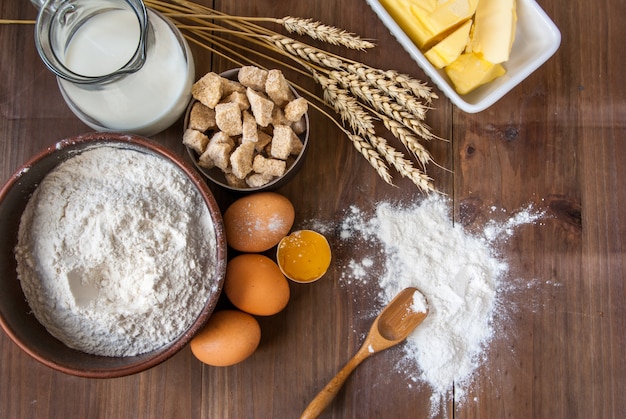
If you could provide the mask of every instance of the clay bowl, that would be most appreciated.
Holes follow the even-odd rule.
[[[0,191],[0,235],[3,239],[0,249],[0,325],[4,331],[19,347],[36,360],[56,370],[72,375],[95,378],[106,378],[124,376],[144,371],[168,359],[185,346],[210,317],[218,301],[222,288],[226,263],[226,245],[221,214],[212,194],[204,181],[189,164],[163,147],[143,137],[106,133],[94,133],[63,140],[42,151],[31,159],[13,174]],[[216,267],[214,277],[206,280],[214,282],[215,286],[198,316],[184,332],[168,344],[154,351],[135,356],[121,357],[96,356],[70,348],[54,337],[42,326],[31,312],[17,277],[14,251],[21,215],[31,195],[43,178],[61,162],[89,147],[108,145],[136,150],[154,155],[178,167],[201,194],[209,210],[215,228],[216,240]]]
[[[261,186],[251,187],[247,186],[243,187],[234,186],[228,183],[222,170],[216,167],[209,169],[203,167],[197,163],[199,157],[196,151],[187,146],[186,148],[189,156],[198,171],[203,175],[212,183],[226,190],[240,194],[275,190],[287,184],[297,173],[304,163],[309,143],[310,122],[308,112],[303,115],[305,130],[297,136],[303,144],[302,150],[292,161],[288,161],[288,167],[284,174]],[[220,73],[220,76],[230,80],[237,81],[238,79],[239,67]],[[187,109],[184,124],[185,130],[189,123],[189,118],[191,109],[197,100],[192,99]],[[294,88],[292,91],[296,98],[300,96]]]

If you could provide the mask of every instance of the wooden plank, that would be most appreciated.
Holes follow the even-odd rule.
[[[452,400],[434,416],[467,418],[526,417],[626,418],[626,310],[625,306],[626,174],[626,92],[620,76],[626,60],[619,51],[626,32],[624,2],[576,2],[565,7],[553,0],[540,3],[562,32],[563,41],[556,55],[496,105],[478,114],[463,114],[441,95],[426,119],[434,133],[449,141],[435,141],[425,144],[441,167],[428,167],[437,187],[452,199],[454,221],[469,231],[480,232],[488,221],[504,221],[530,204],[547,215],[538,223],[523,226],[496,248],[510,268],[503,282],[496,334],[465,398]],[[350,204],[371,211],[379,201],[412,202],[425,198],[408,180],[395,176],[397,187],[386,186],[335,125],[318,112],[312,112],[312,147],[297,178],[281,190],[296,206],[296,228],[318,221],[327,225],[335,262],[324,279],[309,285],[291,284],[292,297],[287,309],[275,316],[260,319],[263,340],[255,355],[241,364],[224,369],[201,365],[187,348],[163,364],[135,376],[106,380],[81,379],[54,372],[23,353],[4,333],[0,335],[0,417],[22,418],[39,417],[203,417],[236,418],[297,417],[312,398],[358,349],[375,315],[376,277],[366,284],[345,284],[345,261],[367,255],[366,249],[342,245],[338,225]],[[66,107],[53,78],[35,52],[32,26],[0,25],[0,60],[4,74],[0,83],[0,177],[4,180],[37,151],[63,138],[89,131]],[[376,40],[378,47],[365,53],[351,52],[347,55],[373,66],[397,70],[427,81],[425,76],[363,1],[352,0],[304,2],[249,1],[214,1],[219,10],[244,16],[308,16]],[[323,417],[430,417],[430,389],[424,383],[414,383],[394,367],[401,357],[400,347],[368,359],[353,374]],[[34,19],[35,11],[30,3],[0,0],[0,18]],[[229,64],[193,46],[197,73],[228,68]],[[180,122],[154,138],[183,155]],[[236,197],[213,188],[223,210]],[[293,72],[292,79],[320,93],[314,83]]]

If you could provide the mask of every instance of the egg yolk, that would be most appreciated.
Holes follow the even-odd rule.
[[[278,246],[277,253],[277,259],[279,267],[285,276],[297,282],[311,282],[316,280],[323,276],[330,265],[331,257],[331,249],[325,237],[317,232],[309,230],[297,231],[282,239]]]

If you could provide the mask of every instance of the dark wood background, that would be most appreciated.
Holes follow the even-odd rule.
[[[454,107],[442,94],[427,119],[436,134],[451,141],[427,144],[437,162],[448,170],[430,166],[437,188],[452,198],[454,219],[470,230],[497,216],[490,212],[492,205],[512,213],[530,203],[551,215],[540,224],[520,228],[501,250],[510,267],[509,279],[535,280],[534,285],[511,295],[506,304],[518,306],[503,337],[495,340],[465,403],[452,402],[440,417],[479,418],[626,418],[626,210],[626,90],[624,81],[626,25],[626,1],[540,0],[540,4],[561,30],[563,42],[555,56],[494,106],[479,114],[465,114]],[[276,316],[260,319],[264,337],[256,354],[245,362],[230,368],[212,368],[197,362],[187,347],[169,361],[143,373],[119,379],[97,380],[72,377],[48,369],[24,354],[4,333],[0,333],[0,417],[7,418],[122,418],[297,418],[314,395],[357,349],[372,319],[359,313],[372,308],[375,284],[347,286],[340,284],[341,268],[335,264],[321,281],[311,285],[291,285],[292,297],[288,308]],[[46,70],[35,51],[32,25],[0,25],[0,179],[4,181],[33,154],[62,138],[89,131],[65,106],[52,74]],[[312,218],[338,223],[343,209],[353,204],[369,210],[380,200],[419,201],[425,196],[408,182],[398,178],[394,188],[383,183],[340,131],[322,116],[313,111],[311,147],[306,163],[293,182],[279,190],[293,201],[297,214],[296,225]],[[213,2],[218,10],[246,16],[311,17],[376,40],[379,48],[352,56],[372,66],[394,69],[428,80],[363,0],[319,0],[315,1],[233,0]],[[430,390],[424,384],[409,389],[405,377],[390,371],[401,355],[398,348],[370,359],[355,372],[323,417],[386,418],[428,418]],[[0,19],[35,19],[36,11],[29,1],[0,0]],[[197,74],[228,69],[228,64],[195,47]],[[154,138],[182,154],[180,122]],[[336,257],[359,257],[360,248],[344,249]],[[216,190],[219,203],[225,207],[234,197]],[[339,239],[331,233],[331,245]]]

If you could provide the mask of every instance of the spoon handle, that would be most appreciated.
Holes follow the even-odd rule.
[[[317,395],[310,403],[301,416],[300,419],[313,419],[318,417],[332,401],[354,369],[364,360],[372,354],[367,349],[365,344]]]

